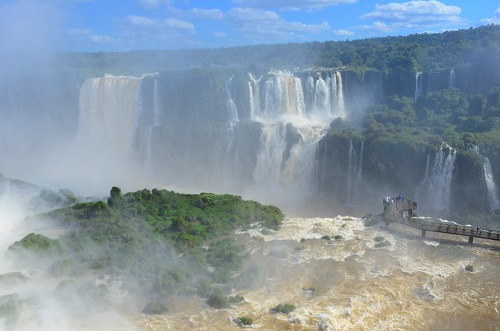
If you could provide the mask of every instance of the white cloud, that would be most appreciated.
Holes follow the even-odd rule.
[[[191,32],[194,32],[195,28],[193,24],[189,22],[173,18],[161,19],[151,18],[140,16],[127,16],[127,22],[131,25],[135,27],[151,28],[161,30],[167,29],[184,30]]]
[[[393,30],[391,27],[386,24],[382,22],[376,21],[378,22],[374,22],[370,25],[363,25],[359,27],[360,30],[369,31],[377,33],[384,32],[389,32]]]
[[[489,24],[500,24],[500,7],[498,7],[495,12],[493,18],[489,18],[480,20],[480,24],[484,25]]]
[[[323,22],[319,24],[305,24],[298,22],[288,22],[274,12],[259,9],[247,8],[232,8],[228,13],[229,21],[235,25],[236,27],[245,32],[263,35],[288,35],[300,32],[313,33],[317,33],[330,28],[328,22]]]
[[[189,14],[193,17],[197,18],[213,20],[217,20],[221,19],[225,16],[224,15],[222,11],[218,9],[206,9],[192,8],[189,12]]]
[[[172,2],[169,0],[138,0],[138,2],[142,7],[150,9],[159,7],[160,6],[163,4],[167,4],[168,5]]]
[[[118,42],[113,38],[106,35],[101,35],[93,34],[91,30],[87,29],[67,29],[66,32],[67,37],[70,38],[73,43],[84,45],[89,43],[108,44],[115,44]]]
[[[355,33],[352,31],[345,29],[339,29],[337,30],[333,30],[332,33],[333,34],[337,36],[353,36]]]
[[[386,28],[405,28],[428,27],[447,25],[463,25],[465,22],[458,16],[461,12],[461,8],[454,6],[448,6],[438,1],[432,0],[425,1],[420,0],[398,3],[390,3],[381,5],[377,4],[375,6],[376,10],[368,13],[361,16],[362,19],[375,19],[380,23],[387,24]]]
[[[318,10],[322,9],[326,7],[342,4],[356,3],[358,0],[233,0],[233,3],[244,6],[248,7],[263,8],[275,8],[293,10],[305,9],[314,10]]]
[[[319,24],[306,24],[298,22],[291,22],[287,21],[275,13],[271,11],[253,8],[233,8],[228,11],[227,17],[229,24],[233,26],[235,30],[239,30],[244,38],[252,43],[274,43],[305,40],[305,34],[318,33],[325,30],[329,30],[330,26],[326,21]]]

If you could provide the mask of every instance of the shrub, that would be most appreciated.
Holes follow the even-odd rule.
[[[244,297],[240,295],[237,295],[233,296],[229,296],[228,299],[228,303],[229,303],[233,304],[242,302],[244,299]]]
[[[473,272],[474,271],[474,267],[473,266],[469,264],[469,266],[468,264],[465,268],[465,270],[469,272]]]
[[[279,304],[273,308],[271,310],[272,313],[279,313],[288,314],[293,311],[296,307],[292,304],[287,303],[283,304]]]
[[[253,324],[253,319],[247,316],[242,316],[237,318],[239,326],[240,325],[245,326],[249,326]]]
[[[225,308],[229,306],[228,299],[226,296],[224,296],[220,290],[214,290],[214,291],[210,296],[207,301],[207,304],[212,307],[218,309]]]
[[[377,242],[382,242],[386,239],[382,236],[378,236],[374,238],[374,241]]]
[[[168,311],[168,308],[164,305],[158,302],[150,301],[152,302],[148,302],[142,311],[144,314],[149,315],[155,315],[162,314]]]

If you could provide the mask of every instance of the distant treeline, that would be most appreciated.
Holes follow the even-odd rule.
[[[98,75],[106,73],[121,74],[139,74],[155,71],[162,71],[171,68],[233,66],[243,67],[255,72],[265,71],[271,68],[292,70],[296,68],[319,67],[346,67],[362,71],[369,69],[384,71],[395,69],[402,69],[414,72],[440,69],[466,65],[480,61],[485,65],[499,63],[500,57],[500,26],[491,24],[486,26],[432,34],[425,33],[402,36],[354,40],[280,44],[248,46],[226,48],[136,51],[108,53],[63,53],[59,55],[59,68],[66,70],[78,70],[83,75]]]

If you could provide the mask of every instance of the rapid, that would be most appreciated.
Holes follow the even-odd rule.
[[[263,281],[234,292],[245,298],[243,302],[221,310],[211,308],[201,299],[176,298],[170,312],[161,316],[135,316],[134,323],[141,330],[237,330],[236,317],[249,316],[254,322],[251,328],[265,330],[497,330],[500,323],[500,277],[500,245],[495,242],[479,241],[473,245],[468,245],[465,238],[431,233],[423,240],[417,231],[395,224],[366,227],[362,219],[348,216],[338,216],[333,218],[301,218],[287,217],[279,231],[264,235],[258,228],[235,232],[235,238],[247,246],[247,264],[257,265],[264,270]],[[281,303],[291,303],[297,308],[288,315],[270,313],[271,309]],[[466,271],[466,266],[473,266],[473,272]],[[376,245],[382,241],[386,245]]]

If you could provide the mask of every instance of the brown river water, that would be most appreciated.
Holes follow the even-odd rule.
[[[234,237],[248,247],[249,252],[246,261],[258,265],[266,271],[263,283],[232,293],[243,296],[245,300],[226,309],[212,309],[201,299],[181,297],[172,299],[168,304],[170,311],[164,315],[154,316],[139,315],[132,318],[135,329],[144,330],[240,330],[234,319],[241,316],[251,317],[254,322],[250,329],[267,330],[495,330],[500,330],[500,242],[475,239],[474,245],[467,245],[467,237],[427,233],[426,238],[422,238],[419,231],[395,224],[389,226],[365,227],[360,218],[338,216],[334,218],[287,218],[279,231],[264,236],[259,229],[237,232]],[[297,308],[289,314],[273,314],[269,311],[279,303],[291,303]],[[377,236],[389,242],[389,246],[375,248]],[[465,270],[467,265],[473,266],[473,273]],[[326,234],[331,240],[321,239]],[[342,238],[332,239],[339,234]]]

